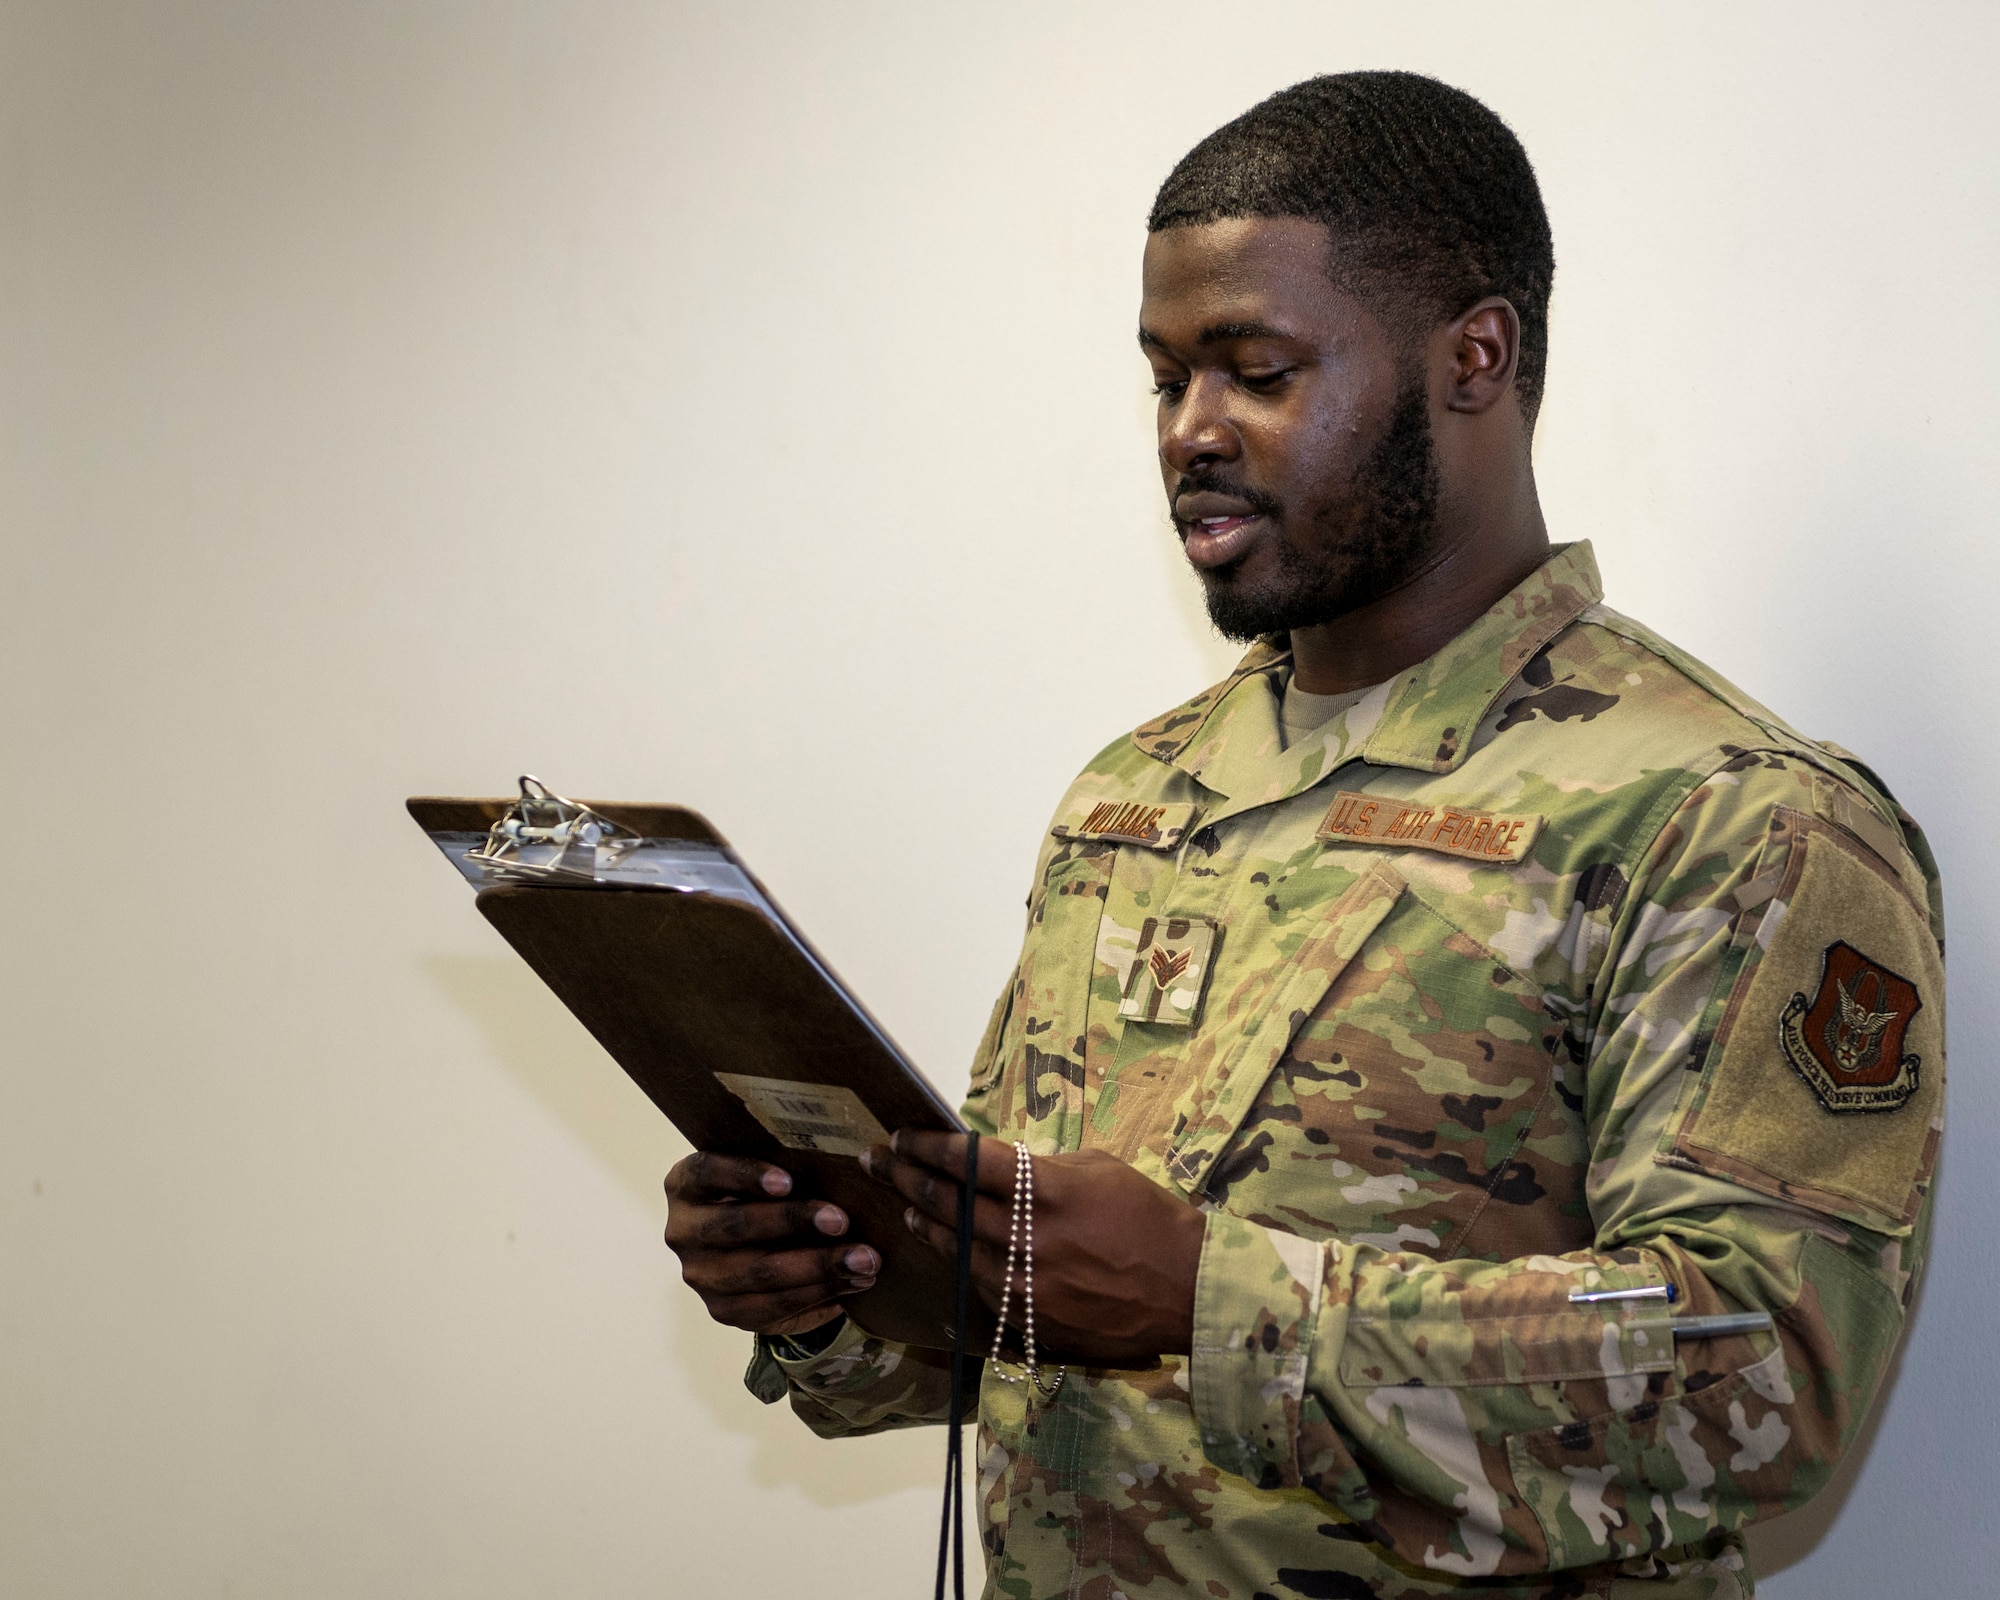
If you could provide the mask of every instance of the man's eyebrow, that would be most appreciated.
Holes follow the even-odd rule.
[[[1295,337],[1287,331],[1259,321],[1239,321],[1214,324],[1200,330],[1194,341],[1197,348],[1231,340],[1260,338],[1287,339]],[[1143,350],[1167,350],[1166,341],[1142,326],[1138,332],[1138,341]]]

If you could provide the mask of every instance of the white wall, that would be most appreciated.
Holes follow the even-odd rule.
[[[0,966],[0,1591],[12,1596],[510,1597],[923,1592],[942,1437],[822,1444],[739,1389],[744,1341],[707,1325],[657,1238],[673,1135],[499,943],[399,809],[410,791],[497,791],[524,766],[579,794],[690,800],[725,827],[942,1084],[953,1089],[1010,953],[1037,832],[1065,778],[1098,744],[1216,676],[1232,654],[1206,633],[1156,503],[1144,369],[1131,345],[1142,220],[1154,184],[1192,141],[1269,90],[1319,69],[1408,65],[1471,88],[1513,121],[1541,168],[1562,261],[1541,474],[1556,536],[1596,540],[1615,602],[1686,643],[1804,727],[1866,752],[1932,829],[1952,893],[1955,1079],[1937,1258],[1891,1399],[1859,1478],[1759,1538],[1773,1597],[1983,1593],[1996,1552],[1990,1481],[1999,1104],[1989,1062],[2000,872],[1990,845],[1997,483],[1995,14],[1975,5],[762,4],[0,0]]]

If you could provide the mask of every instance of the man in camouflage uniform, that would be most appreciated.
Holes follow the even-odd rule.
[[[1526,467],[1551,262],[1535,267],[1539,198],[1503,211],[1485,251],[1444,248],[1451,216],[1526,160],[1485,107],[1421,78],[1368,73],[1299,85],[1203,142],[1169,181],[1154,212],[1141,331],[1162,390],[1161,455],[1177,524],[1224,631],[1261,636],[1228,679],[1106,748],[1070,787],[1039,854],[1022,954],[980,1047],[965,1115],[974,1128],[1035,1155],[1037,1301],[1044,1347],[1071,1365],[1053,1399],[989,1374],[977,1404],[989,1594],[1011,1596],[1736,1596],[1751,1591],[1740,1530],[1809,1499],[1859,1431],[1891,1354],[1921,1261],[1945,1086],[1941,922],[1936,874],[1916,826],[1855,757],[1802,737],[1699,663],[1605,605],[1589,544],[1547,545]],[[864,1333],[838,1306],[875,1268],[833,1208],[788,1200],[775,1170],[695,1156],[671,1177],[670,1237],[715,1314],[761,1333],[749,1382],[829,1437],[944,1419],[946,1365]],[[868,1164],[910,1198],[912,1227],[949,1253],[964,1140],[905,1133]],[[997,1299],[1014,1158],[986,1144],[976,1218],[980,1292]],[[1386,253],[1415,310],[1342,250],[1346,238]],[[1330,138],[1351,180],[1339,205],[1321,204]],[[1423,247],[1451,260],[1426,281]]]

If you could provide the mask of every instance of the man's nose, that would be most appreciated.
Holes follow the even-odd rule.
[[[1177,474],[1188,474],[1215,463],[1235,460],[1241,453],[1241,441],[1227,411],[1229,384],[1222,374],[1199,374],[1190,381],[1179,402],[1161,422],[1159,449],[1164,464]]]

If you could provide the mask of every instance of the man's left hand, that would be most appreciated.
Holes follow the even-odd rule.
[[[1033,1159],[1033,1282],[1038,1352],[1054,1362],[1127,1369],[1149,1364],[1160,1355],[1190,1353],[1195,1292],[1205,1226],[1204,1214],[1105,1151],[1082,1151]],[[905,1222],[946,1260],[956,1259],[957,1205],[968,1145],[964,1135],[902,1130],[889,1147],[875,1146],[862,1159],[871,1176],[896,1188],[910,1203]],[[994,1138],[981,1141],[972,1259],[974,1287],[989,1306],[998,1306],[1007,1249],[1016,1157],[1012,1147]],[[1018,1326],[1024,1314],[1022,1287],[1017,1275],[1008,1321]]]

